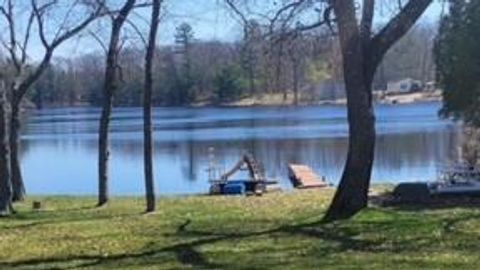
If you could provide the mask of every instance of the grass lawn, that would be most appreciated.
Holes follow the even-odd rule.
[[[16,206],[20,213],[10,218],[0,219],[0,269],[212,269],[459,269],[480,269],[480,209],[470,208],[460,208],[411,210],[390,208],[370,208],[362,212],[353,219],[332,224],[321,224],[320,220],[332,195],[331,191],[318,191],[311,191],[271,194],[261,197],[185,197],[160,199],[157,213],[146,215],[142,213],[144,205],[143,198],[114,198],[106,208],[96,209],[94,197],[36,197]],[[47,209],[40,211],[31,211],[32,200],[41,200]]]

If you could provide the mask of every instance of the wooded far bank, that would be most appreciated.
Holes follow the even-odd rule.
[[[156,80],[153,87],[152,100],[154,106],[194,106],[211,105],[256,103],[261,105],[278,104],[313,103],[345,99],[341,57],[337,37],[322,29],[306,33],[299,33],[297,37],[276,42],[265,38],[265,29],[259,26],[253,29],[249,39],[232,42],[199,40],[195,36],[195,30],[189,24],[183,23],[176,28],[176,33],[172,40],[172,45],[163,45],[158,47],[154,63],[153,75]],[[105,69],[104,52],[100,50],[72,58],[56,57],[28,95],[31,104],[38,108],[57,106],[99,106],[102,102],[102,77]],[[424,85],[434,80],[435,68],[432,53],[437,24],[426,22],[418,25],[410,32],[387,54],[378,71],[374,83],[374,90],[383,91],[404,80],[416,80]],[[114,106],[142,106],[142,94],[144,49],[138,46],[129,46],[120,51],[119,59],[121,70],[121,80],[114,98]]]

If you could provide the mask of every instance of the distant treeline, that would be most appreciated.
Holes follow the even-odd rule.
[[[187,23],[177,27],[174,45],[159,47],[156,55],[154,75],[156,77],[152,103],[157,106],[180,106],[196,104],[221,104],[247,97],[259,97],[265,94],[277,94],[293,102],[300,102],[339,97],[339,95],[325,90],[324,84],[341,86],[333,90],[342,92],[342,61],[336,37],[324,32],[266,37],[261,27],[250,27],[243,40],[233,43],[214,41],[202,41],[195,39],[193,30]],[[37,107],[60,106],[96,106],[101,104],[105,54],[100,51],[71,59],[63,58],[56,58],[29,94],[29,98]],[[434,66],[431,52],[436,29],[434,25],[424,24],[414,29],[389,52],[379,69],[374,84],[375,89],[385,89],[388,82],[408,78],[412,78],[426,82],[434,79]],[[118,69],[121,79],[120,88],[115,94],[115,106],[141,106],[142,90],[144,50],[126,46],[120,53],[120,65]]]

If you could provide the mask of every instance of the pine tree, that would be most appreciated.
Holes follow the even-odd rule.
[[[450,2],[450,13],[442,19],[440,29],[437,38],[435,48],[435,54],[437,70],[437,80],[440,86],[443,90],[444,103],[441,112],[442,116],[464,121],[468,125],[479,127],[480,123],[480,51],[478,47],[480,43],[480,1],[455,0]]]

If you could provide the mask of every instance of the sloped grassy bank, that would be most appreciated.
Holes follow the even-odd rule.
[[[473,207],[450,207],[442,209],[410,209],[370,207],[351,220],[330,224],[322,224],[320,220],[332,195],[332,190],[269,194],[262,197],[213,197],[201,196],[160,199],[158,213],[146,215],[142,213],[144,204],[142,198],[126,197],[114,198],[109,206],[99,209],[94,208],[95,197],[42,197],[32,198],[16,207],[20,212],[12,218],[0,219],[0,269],[221,269],[450,269],[479,269],[478,252],[480,245],[480,210]],[[32,200],[41,200],[46,209],[37,212],[31,209]]]

